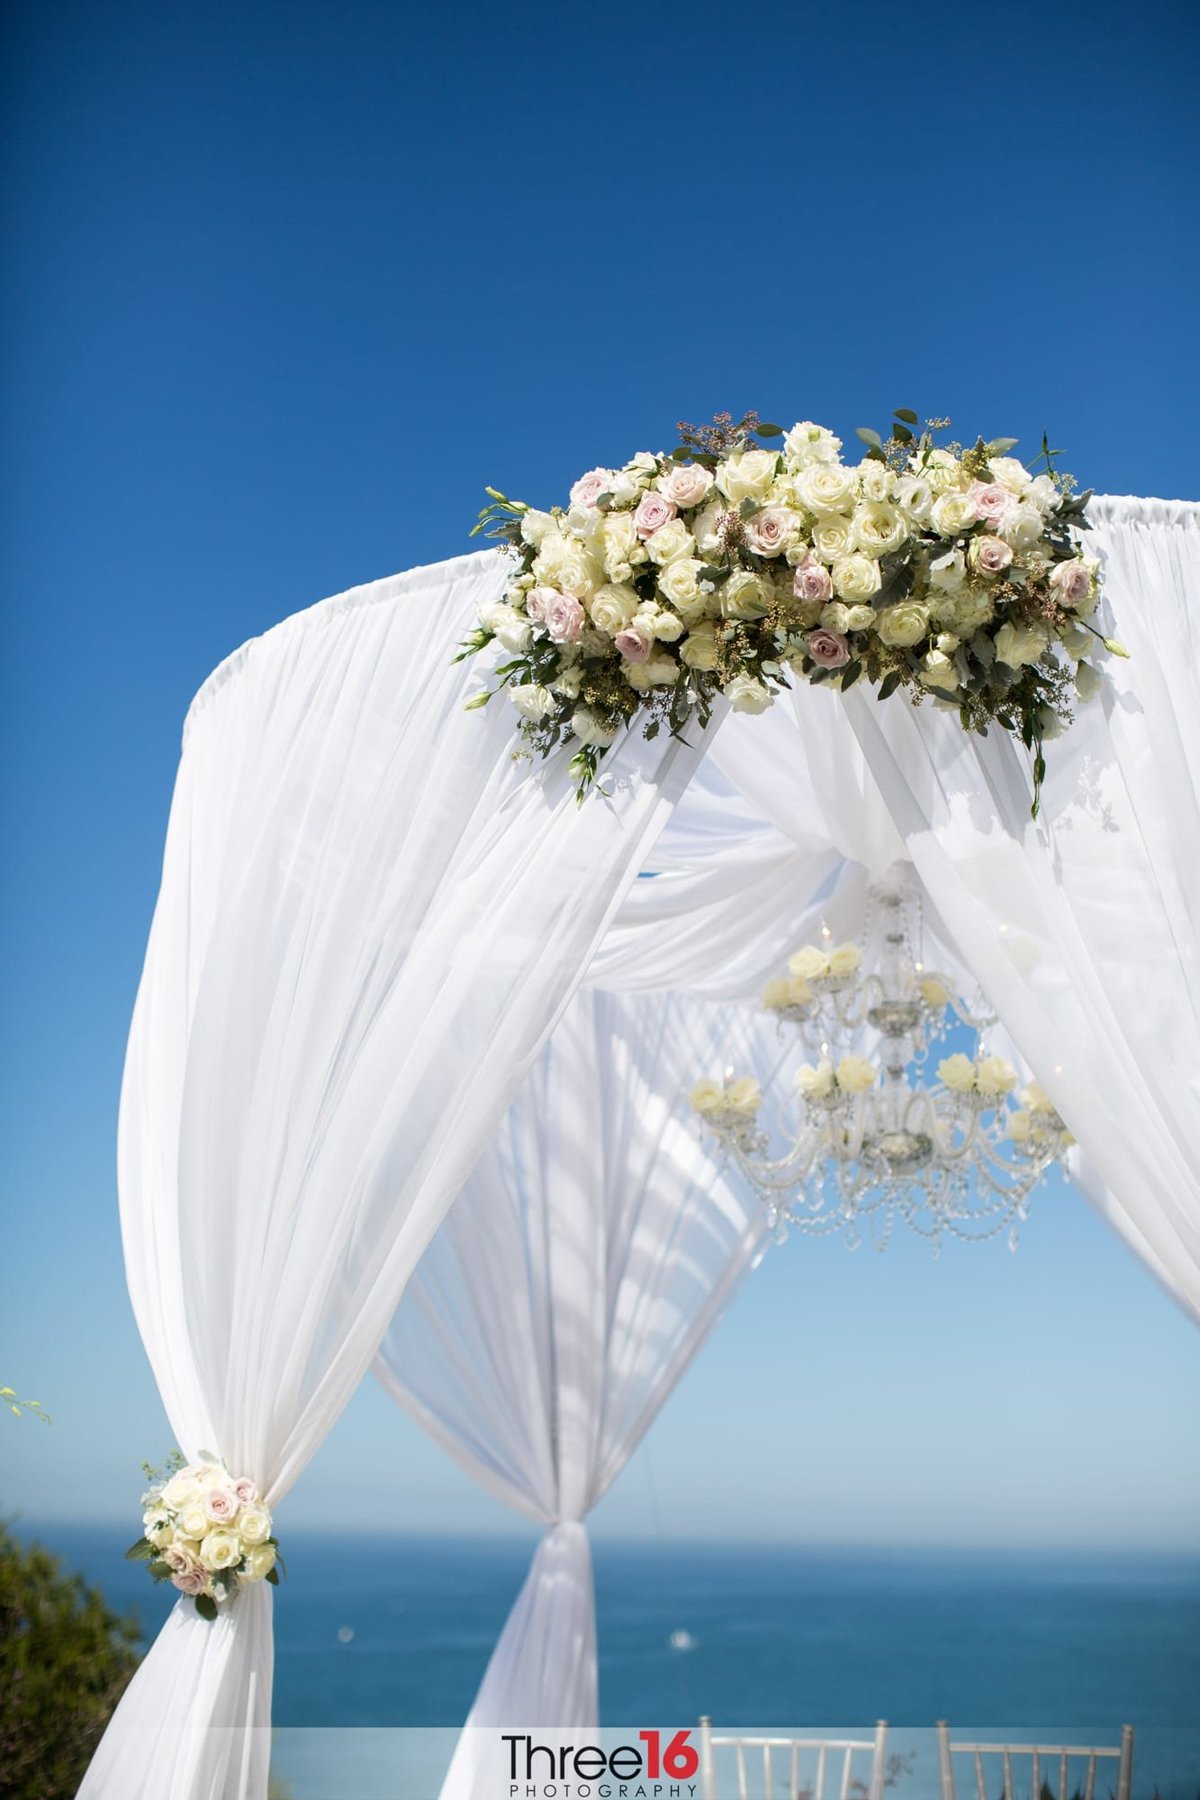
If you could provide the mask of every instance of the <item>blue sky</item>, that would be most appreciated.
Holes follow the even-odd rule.
[[[112,1146],[124,1039],[151,909],[184,708],[210,667],[242,639],[327,592],[460,549],[485,481],[547,505],[583,467],[670,442],[674,421],[752,405],[784,422],[810,415],[846,436],[905,404],[1033,447],[1045,425],[1084,482],[1106,492],[1195,495],[1196,124],[1190,88],[1200,23],[1188,4],[973,8],[710,6],[604,15],[593,8],[104,4],[17,3],[4,10],[5,203],[2,751],[4,1004],[0,1027],[0,1378],[39,1395],[56,1424],[0,1424],[0,1507],[38,1518],[130,1515],[142,1456],[162,1454],[166,1431],[123,1293]],[[879,1257],[798,1243],[768,1258],[599,1516],[611,1532],[962,1542],[1200,1543],[1200,1445],[1190,1427],[1200,1389],[1200,1337],[1069,1192],[1042,1204],[1019,1253],[968,1251],[932,1264],[915,1244]],[[354,1481],[364,1524],[497,1530],[509,1523],[368,1385],[288,1504],[293,1522],[320,1524]]]

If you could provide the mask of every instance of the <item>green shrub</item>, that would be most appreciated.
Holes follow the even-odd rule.
[[[100,1593],[64,1570],[59,1560],[38,1545],[23,1545],[0,1523],[0,1800],[72,1800],[105,1726],[139,1660],[137,1621],[113,1614]]]

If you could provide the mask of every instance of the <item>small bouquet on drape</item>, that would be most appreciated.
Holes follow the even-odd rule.
[[[241,1584],[265,1580],[277,1585],[279,1577],[278,1547],[270,1511],[260,1499],[256,1484],[246,1477],[235,1477],[207,1452],[203,1462],[185,1466],[178,1455],[163,1473],[145,1466],[150,1485],[142,1497],[144,1534],[126,1553],[127,1559],[145,1562],[156,1581],[167,1581],[195,1602],[197,1613],[211,1621],[217,1617],[218,1606],[232,1599]]]
[[[934,420],[918,435],[916,414],[900,408],[887,438],[863,429],[867,455],[856,467],[842,463],[840,439],[810,421],[784,431],[748,413],[737,425],[725,414],[708,427],[681,426],[682,443],[669,454],[640,453],[620,469],[594,468],[573,484],[567,506],[541,512],[495,491],[475,526],[509,543],[519,558],[505,596],[487,607],[462,653],[470,656],[497,641],[509,658],[497,665],[498,686],[467,703],[480,706],[505,687],[518,709],[527,745],[543,755],[574,738],[573,775],[582,796],[619,729],[640,716],[646,737],[708,719],[715,696],[723,693],[735,710],[761,713],[794,678],[847,688],[863,678],[885,699],[898,689],[954,710],[964,728],[984,734],[993,723],[1019,737],[1032,753],[1035,806],[1044,770],[1042,744],[1069,722],[1073,698],[1087,698],[1098,684],[1097,657],[1123,650],[1092,622],[1099,597],[1098,562],[1082,554],[1075,532],[1086,523],[1086,504],[1044,440],[1039,473],[1009,454],[1015,439],[937,445]]]

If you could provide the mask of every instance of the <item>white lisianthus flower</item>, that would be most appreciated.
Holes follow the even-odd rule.
[[[1022,501],[1016,505],[998,527],[998,534],[1016,550],[1028,550],[1037,545],[1043,534],[1044,526],[1041,512],[1032,502]]]
[[[264,1580],[275,1567],[277,1556],[274,1544],[264,1543],[249,1550],[246,1555],[244,1568],[239,1572],[239,1579],[252,1583]]]
[[[835,1078],[833,1064],[824,1058],[819,1065],[802,1064],[797,1071],[795,1079],[798,1090],[805,1099],[818,1101],[829,1098],[833,1090]]]
[[[523,719],[533,722],[538,722],[556,709],[554,697],[550,690],[543,685],[526,683],[510,687],[509,694],[512,702]]]
[[[1076,662],[1097,653],[1099,640],[1092,633],[1080,625],[1069,624],[1059,628],[1058,636],[1067,654]]]
[[[521,536],[526,543],[535,548],[539,547],[548,532],[554,528],[554,521],[551,514],[531,508],[523,515],[521,523]]]
[[[481,614],[481,621],[485,628],[491,630],[503,648],[514,654],[521,654],[531,646],[534,629],[526,616],[504,601],[498,601],[485,608]]]
[[[961,1053],[955,1053],[939,1062],[937,1069],[938,1079],[952,1092],[964,1094],[975,1091],[976,1067],[971,1058]]]
[[[630,624],[642,603],[634,587],[625,584],[609,583],[597,590],[588,604],[588,610],[594,626],[614,638],[619,631]]]
[[[1049,633],[1045,627],[1038,625],[1032,626],[1007,622],[999,628],[995,638],[996,658],[1010,668],[1018,669],[1038,661],[1049,645]]]
[[[645,549],[650,560],[656,564],[666,564],[677,558],[692,558],[695,550],[695,541],[690,530],[682,520],[674,519],[660,528],[645,540]]]
[[[994,480],[1002,485],[1018,497],[1022,497],[1030,486],[1031,478],[1027,469],[1019,459],[1009,456],[1001,456],[989,459],[988,468]]]
[[[563,668],[552,683],[552,693],[572,700],[578,697],[582,685],[583,669],[576,665]]]
[[[850,511],[857,499],[857,484],[854,471],[835,463],[831,464],[815,464],[802,470],[796,479],[794,490],[797,497],[808,510],[816,514],[842,514]]]
[[[243,1507],[237,1523],[237,1534],[244,1549],[249,1549],[264,1543],[271,1534],[271,1516],[264,1508],[254,1505]]]
[[[951,657],[940,649],[934,649],[926,655],[918,672],[918,678],[924,686],[950,693],[958,692],[959,679]]]
[[[836,1068],[836,1078],[838,1087],[845,1093],[854,1094],[864,1092],[875,1085],[875,1071],[869,1060],[854,1054],[847,1054],[840,1059]]]
[[[711,501],[692,519],[691,528],[697,548],[703,556],[710,557],[719,553],[722,548],[722,530],[724,522],[731,512],[728,505],[721,497]]]
[[[721,612],[726,618],[749,620],[761,618],[769,611],[774,597],[772,587],[759,575],[749,570],[735,570],[719,590]]]
[[[868,556],[877,559],[898,549],[906,541],[908,530],[899,510],[884,502],[869,502],[857,507],[852,519],[855,540],[860,550]]]
[[[832,575],[835,592],[839,598],[852,603],[859,603],[867,600],[881,588],[881,576],[878,562],[858,551],[838,559],[833,565]]]
[[[686,666],[703,671],[712,671],[717,667],[718,647],[715,625],[710,622],[703,622],[693,626],[678,648],[680,660]]]
[[[930,564],[930,581],[932,587],[948,593],[955,593],[961,588],[966,578],[966,561],[962,549],[955,549],[935,559]]]
[[[889,465],[874,458],[867,458],[859,465],[857,472],[859,494],[864,501],[870,503],[881,503],[891,499],[894,487],[894,474]]]
[[[765,450],[747,450],[735,453],[719,464],[716,474],[716,486],[736,506],[746,499],[757,500],[765,499],[773,483],[778,465],[778,452]]]
[[[836,463],[843,443],[829,431],[811,421],[800,421],[786,433],[783,441],[785,458],[792,468],[799,470],[815,465],[826,465]]]
[[[762,681],[744,673],[735,677],[726,685],[724,692],[733,710],[753,714],[761,714],[773,704],[774,697]]]
[[[571,721],[571,732],[584,745],[594,745],[601,748],[607,748],[614,740],[616,732],[604,725],[596,715],[587,707],[579,707],[573,713]]]
[[[933,501],[933,490],[928,480],[916,474],[909,473],[901,476],[896,480],[894,491],[895,502],[905,516],[919,524],[927,522],[931,513]]]
[[[628,685],[639,692],[646,692],[656,687],[673,686],[679,675],[679,667],[673,657],[661,654],[653,655],[641,662],[625,662],[622,666],[622,672]]]
[[[1081,700],[1086,701],[1094,697],[1101,687],[1103,680],[1101,672],[1092,664],[1086,661],[1080,661],[1075,671],[1074,686]]]
[[[918,643],[927,633],[929,626],[929,615],[927,607],[917,601],[905,600],[881,609],[876,616],[876,630],[881,641],[891,647],[910,647]]]
[[[1001,1056],[981,1056],[976,1065],[976,1089],[982,1095],[994,1098],[1000,1097],[1016,1088],[1017,1072],[1011,1063]]]
[[[242,1554],[241,1547],[237,1537],[232,1531],[220,1528],[208,1532],[200,1543],[198,1557],[202,1566],[210,1572],[217,1572],[231,1568],[241,1561]]]
[[[977,519],[976,507],[968,494],[954,490],[939,494],[931,508],[931,523],[934,530],[944,537],[956,537],[966,531]]]
[[[1034,504],[1043,515],[1057,509],[1061,501],[1062,495],[1049,474],[1041,474],[1031,481],[1025,497]]]

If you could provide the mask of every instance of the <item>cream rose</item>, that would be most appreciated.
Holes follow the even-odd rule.
[[[177,1518],[177,1528],[185,1538],[197,1540],[203,1537],[208,1528],[209,1520],[203,1502],[200,1498],[194,1498],[178,1511]]]
[[[814,945],[806,945],[789,957],[789,970],[797,977],[806,981],[829,974],[829,958],[827,952]]]
[[[233,1532],[223,1529],[210,1530],[200,1543],[198,1554],[201,1565],[211,1572],[218,1572],[234,1567],[241,1559],[242,1551],[237,1537]]]
[[[981,1095],[994,1098],[1000,1097],[1013,1090],[1017,1082],[1017,1073],[1012,1064],[1001,1056],[981,1056],[976,1065],[976,1088]]]
[[[940,493],[931,508],[931,523],[935,531],[945,537],[958,537],[977,521],[978,515],[970,495],[955,491]]]
[[[556,709],[555,698],[548,688],[541,684],[518,684],[509,689],[510,698],[522,718],[536,723]]]
[[[900,513],[897,509],[883,502],[871,502],[857,507],[852,519],[852,526],[856,543],[861,551],[869,557],[876,559],[898,550],[908,536],[908,530]]]
[[[833,565],[832,576],[835,592],[840,599],[854,603],[866,601],[881,588],[881,576],[878,563],[860,552],[854,552],[838,559]]]
[[[956,1053],[938,1062],[937,1071],[938,1078],[946,1088],[953,1092],[965,1094],[974,1091],[976,1074],[975,1065],[971,1058],[961,1053]]]
[[[1022,496],[1030,485],[1030,476],[1028,471],[1019,459],[1009,456],[1001,456],[990,459],[988,468],[994,482],[1003,486],[1016,496]]]
[[[747,499],[756,500],[765,499],[774,480],[778,464],[777,452],[764,450],[749,450],[735,453],[719,465],[716,475],[716,485],[735,506]]]
[[[817,464],[803,470],[796,478],[795,487],[796,495],[811,512],[819,514],[841,514],[850,511],[856,499],[856,482],[854,472],[838,464]]]
[[[1009,667],[1016,669],[1037,662],[1049,645],[1049,635],[1047,629],[1039,625],[1030,626],[1007,622],[999,628],[995,638],[995,647],[997,659]]]
[[[853,975],[861,965],[862,954],[858,946],[851,943],[843,943],[832,948],[828,954],[828,972],[830,976],[844,978]]]
[[[612,583],[601,587],[592,598],[588,608],[593,624],[610,637],[615,637],[620,630],[632,621],[641,603],[636,590],[629,585]]]
[[[266,1510],[253,1504],[244,1507],[237,1522],[237,1534],[244,1548],[250,1548],[264,1543],[271,1534],[271,1518]]]
[[[726,618],[749,620],[761,618],[769,611],[774,597],[772,587],[759,575],[747,570],[735,570],[718,591],[722,613]]]
[[[854,553],[854,538],[851,523],[846,517],[823,516],[816,521],[812,529],[813,548],[824,563],[832,564]]]
[[[679,675],[679,668],[673,657],[661,654],[652,654],[643,661],[628,662],[623,668],[622,672],[627,683],[638,692],[646,692],[656,687],[673,686]]]
[[[646,553],[629,512],[605,515],[598,534],[597,546],[606,573],[612,581],[626,581],[633,567],[646,560]]]
[[[939,649],[934,649],[926,655],[918,672],[918,679],[927,687],[950,693],[957,692],[959,684],[958,675],[950,655]]]
[[[929,626],[929,615],[927,607],[916,601],[906,600],[881,609],[876,616],[876,630],[881,641],[891,647],[910,647],[918,643],[927,633]]]
[[[735,677],[725,688],[725,693],[733,710],[753,714],[761,714],[773,704],[773,696],[763,682],[745,673]]]
[[[725,1089],[725,1103],[729,1110],[743,1117],[752,1117],[761,1108],[762,1096],[758,1081],[751,1077],[739,1077],[728,1083]]]
[[[659,591],[687,624],[705,615],[713,595],[700,587],[699,574],[702,564],[694,557],[680,557],[662,566],[658,578]]]
[[[240,1572],[240,1579],[249,1582],[257,1582],[265,1579],[275,1567],[277,1556],[275,1545],[265,1543],[247,1551],[244,1568]]]
[[[810,1100],[824,1100],[830,1096],[834,1088],[835,1075],[832,1063],[823,1059],[819,1065],[802,1064],[796,1072],[795,1083],[803,1098]]]
[[[687,666],[703,671],[711,671],[716,668],[718,659],[718,645],[715,626],[711,623],[702,623],[693,627],[679,647],[680,661]]]
[[[730,516],[730,509],[721,499],[712,500],[693,518],[691,528],[697,547],[703,555],[710,557],[719,553],[723,547],[723,529],[725,520]]]
[[[725,1090],[722,1083],[707,1078],[699,1081],[688,1092],[688,1101],[691,1108],[703,1116],[723,1112],[725,1104]]]
[[[660,566],[678,558],[692,558],[695,547],[695,541],[687,526],[681,520],[675,519],[664,525],[645,540],[645,549],[651,561]]]
[[[872,1088],[875,1082],[875,1071],[871,1063],[864,1058],[854,1054],[847,1054],[840,1059],[836,1068],[836,1078],[838,1087],[845,1093],[857,1094]]]

